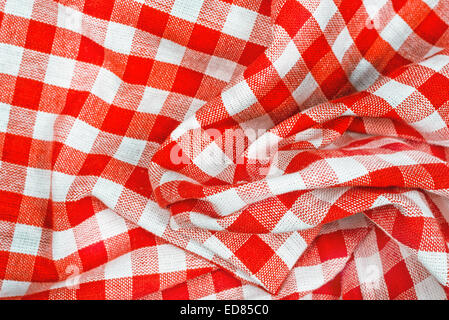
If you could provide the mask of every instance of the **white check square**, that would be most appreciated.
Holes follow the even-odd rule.
[[[448,300],[444,290],[441,285],[433,276],[429,276],[429,277],[415,285],[414,287],[416,294],[418,300]]]
[[[257,17],[257,13],[239,6],[231,5],[231,9],[227,16],[227,19],[222,30],[222,32],[241,39],[245,40],[249,40],[255,22]]]
[[[438,54],[421,62],[420,65],[427,67],[437,72],[441,71],[442,68],[449,64],[449,56]]]
[[[160,207],[157,203],[151,200],[148,200],[147,204],[138,221],[138,225],[159,236],[162,236],[168,225],[170,218],[170,212],[164,208],[164,209]]]
[[[14,76],[18,76],[21,64],[24,48],[2,43],[0,43],[0,73],[2,73]]]
[[[0,297],[0,298],[11,297],[18,297],[22,296],[26,294],[31,283],[29,282],[21,281],[7,280],[3,280],[1,284]]]
[[[198,0],[175,0],[175,1],[172,7],[171,14],[172,15],[177,17],[191,22],[195,22],[196,21],[199,14],[204,1]]]
[[[231,116],[236,114],[242,111],[252,105],[258,101],[256,97],[251,89],[248,85],[246,81],[241,81],[227,90],[222,92],[221,97],[224,105],[227,111]]]
[[[254,285],[243,285],[241,289],[242,289],[243,298],[246,300],[271,300],[272,296],[266,291],[261,288]]]
[[[367,169],[363,165],[353,158],[349,157],[345,157],[341,158],[330,158],[325,160],[333,170],[334,174],[338,177],[339,183],[343,183],[363,176],[369,173]]]
[[[445,283],[447,279],[447,270],[448,265],[447,258],[447,254],[443,252],[430,252],[418,250],[418,259],[427,270],[441,283]]]
[[[177,65],[181,65],[180,64],[184,56],[185,50],[186,52],[186,47],[180,45],[172,41],[165,39],[161,39],[155,59],[158,61],[169,63]]]
[[[99,133],[99,129],[93,127],[81,120],[76,119],[64,143],[73,148],[85,153],[89,153]]]
[[[290,232],[297,230],[305,230],[314,227],[304,222],[300,219],[292,212],[289,209],[282,217],[277,224],[273,230],[273,233],[277,233]]]
[[[146,141],[131,138],[127,137],[123,137],[120,145],[117,151],[114,156],[115,158],[128,163],[135,165],[137,165],[146,146]]]
[[[7,130],[8,125],[11,106],[7,104],[4,103],[0,103],[0,132],[6,132]]]
[[[49,199],[50,195],[51,181],[51,171],[49,170],[27,167],[27,173],[26,180],[24,190],[24,194],[28,196],[44,199]]]
[[[380,35],[384,40],[390,44],[393,49],[397,51],[407,39],[413,31],[407,23],[397,14],[389,23],[383,30]]]
[[[231,214],[245,207],[246,206],[246,202],[242,200],[235,189],[230,189],[223,192],[218,193],[207,197],[208,201],[212,203],[215,208],[221,216],[226,216]]]
[[[96,78],[94,85],[92,89],[92,93],[106,102],[110,104],[113,102],[116,95],[121,84],[122,80],[113,73],[106,69],[101,68]]]
[[[189,241],[186,247],[187,250],[192,252],[198,255],[207,259],[208,260],[212,260],[214,256],[214,253],[204,247],[204,245],[195,240],[189,240]]]
[[[45,79],[45,83],[68,89],[70,86],[73,74],[75,68],[76,62],[75,60],[65,58],[53,55],[50,55],[46,72]]]
[[[211,176],[214,177],[221,173],[225,168],[232,164],[232,160],[230,160],[216,144],[217,143],[212,142],[199,154],[193,159],[193,163],[202,170],[202,171]]]
[[[314,11],[313,15],[315,19],[323,32],[326,28],[327,24],[337,11],[337,8],[334,2],[335,1],[327,0],[321,0],[319,5],[315,11]]]
[[[354,259],[358,276],[360,283],[365,284],[365,287],[370,288],[380,288],[383,281],[382,276],[384,272],[382,266],[382,262],[378,252],[376,252],[373,254],[369,255],[370,252],[364,252],[363,256],[358,256]]]
[[[54,260],[59,260],[67,257],[74,253],[78,250],[73,228],[71,228],[66,230],[53,232],[52,237],[52,256]]]
[[[222,258],[227,260],[231,258],[233,256],[233,252],[216,237],[214,236],[210,236],[204,243],[207,249],[211,250],[212,251],[217,255]]]
[[[413,123],[411,123],[411,126],[415,128],[417,130],[421,132],[427,132],[425,133],[435,132],[439,130],[443,129],[447,127],[446,123],[441,116],[438,111],[434,111],[433,113],[421,120]]]
[[[159,114],[170,92],[150,87],[146,87],[144,93],[137,110],[141,112],[153,114]]]
[[[101,235],[103,240],[105,240],[124,233],[128,231],[128,228],[126,224],[124,219],[116,213],[109,209],[105,209],[97,213],[95,216],[97,220]]]
[[[28,19],[30,19],[32,15],[33,8],[35,1],[33,0],[7,0],[4,10],[5,13],[14,15],[22,17]]]
[[[318,87],[318,84],[315,79],[311,73],[308,73],[301,83],[300,84],[294,91],[292,95],[294,99],[299,106],[303,104],[313,93]]]
[[[66,201],[67,199],[68,192],[70,188],[76,177],[71,175],[64,174],[57,171],[53,171],[52,174],[52,185],[51,183],[52,191],[52,199],[53,201],[62,202]]]
[[[334,53],[338,61],[341,63],[345,54],[347,51],[354,43],[351,36],[348,30],[345,26],[338,36],[332,46],[332,50]]]
[[[38,252],[40,244],[42,232],[41,228],[29,225],[20,224],[16,224],[15,227],[13,238],[10,250],[12,252],[27,254],[35,256]]]
[[[394,80],[391,80],[386,83],[376,90],[373,94],[378,96],[382,98],[387,102],[394,108],[395,108],[399,105],[413,93],[416,89],[407,85],[401,83]]]
[[[363,58],[362,58],[359,63],[356,67],[354,71],[351,73],[350,80],[352,84],[358,91],[362,91],[366,89],[370,86],[379,78],[380,74],[373,66],[370,62]]]
[[[368,14],[371,19],[376,19],[377,17],[378,12],[381,10],[388,1],[389,0],[361,0],[363,1],[363,5],[365,8]]]
[[[307,248],[307,244],[301,236],[295,231],[281,246],[275,253],[281,258],[288,268],[292,268],[302,253]]]
[[[110,279],[127,278],[133,276],[132,263],[132,258],[131,253],[127,253],[115,259],[106,263],[104,272],[105,276],[105,279]]]
[[[36,120],[34,126],[33,138],[45,141],[53,141],[54,137],[53,138],[54,125],[57,115],[52,113],[42,112],[37,112],[36,116]]]
[[[157,253],[158,259],[159,273],[166,273],[179,271],[183,271],[187,269],[185,251],[179,248],[169,244],[163,244],[157,246]]]
[[[105,41],[105,45],[107,48],[122,54],[130,54],[135,30],[135,28],[125,25],[113,22],[109,22]]]
[[[274,66],[278,73],[281,78],[285,77],[285,76],[292,68],[300,58],[300,54],[294,42],[290,41],[283,51],[280,57],[274,62]]]
[[[228,82],[231,80],[232,76],[237,65],[236,63],[227,59],[225,59],[218,57],[212,56],[210,60],[207,68],[205,72],[206,74],[223,81]]]
[[[425,2],[429,7],[433,9],[439,2],[439,0],[423,0],[424,4]]]
[[[305,266],[299,267],[294,269],[295,279],[296,277],[297,291],[301,292],[313,290],[322,286],[325,282],[323,272],[320,264],[313,266]]]
[[[124,187],[121,185],[107,179],[99,178],[96,183],[93,189],[92,194],[104,203],[110,208],[114,208],[118,201]]]
[[[200,123],[196,120],[196,117],[192,116],[185,121],[180,124],[175,130],[174,129],[170,135],[170,136],[172,140],[176,140],[186,133],[190,130],[195,129],[197,129],[201,127]]]
[[[69,6],[65,6],[58,3],[58,8],[57,25],[58,27],[67,29],[77,33],[82,33],[82,26],[83,12],[76,10]]]

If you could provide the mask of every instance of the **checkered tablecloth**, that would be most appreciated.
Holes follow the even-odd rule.
[[[39,299],[447,299],[449,292],[448,254],[449,226],[449,0],[32,0],[0,0],[0,298]]]

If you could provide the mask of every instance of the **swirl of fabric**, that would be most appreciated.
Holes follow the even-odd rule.
[[[0,0],[0,299],[448,299],[449,286],[449,0]]]

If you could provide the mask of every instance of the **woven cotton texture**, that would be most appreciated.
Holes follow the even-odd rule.
[[[447,299],[449,292],[448,253],[449,227],[449,0],[93,0],[0,0],[0,298],[37,299]]]

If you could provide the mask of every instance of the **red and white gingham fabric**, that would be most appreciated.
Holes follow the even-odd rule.
[[[62,299],[447,299],[449,292],[448,254],[449,222],[449,0],[12,0],[0,0],[0,298]],[[241,149],[226,147],[229,133]],[[261,150],[267,154],[264,160],[257,157]]]

